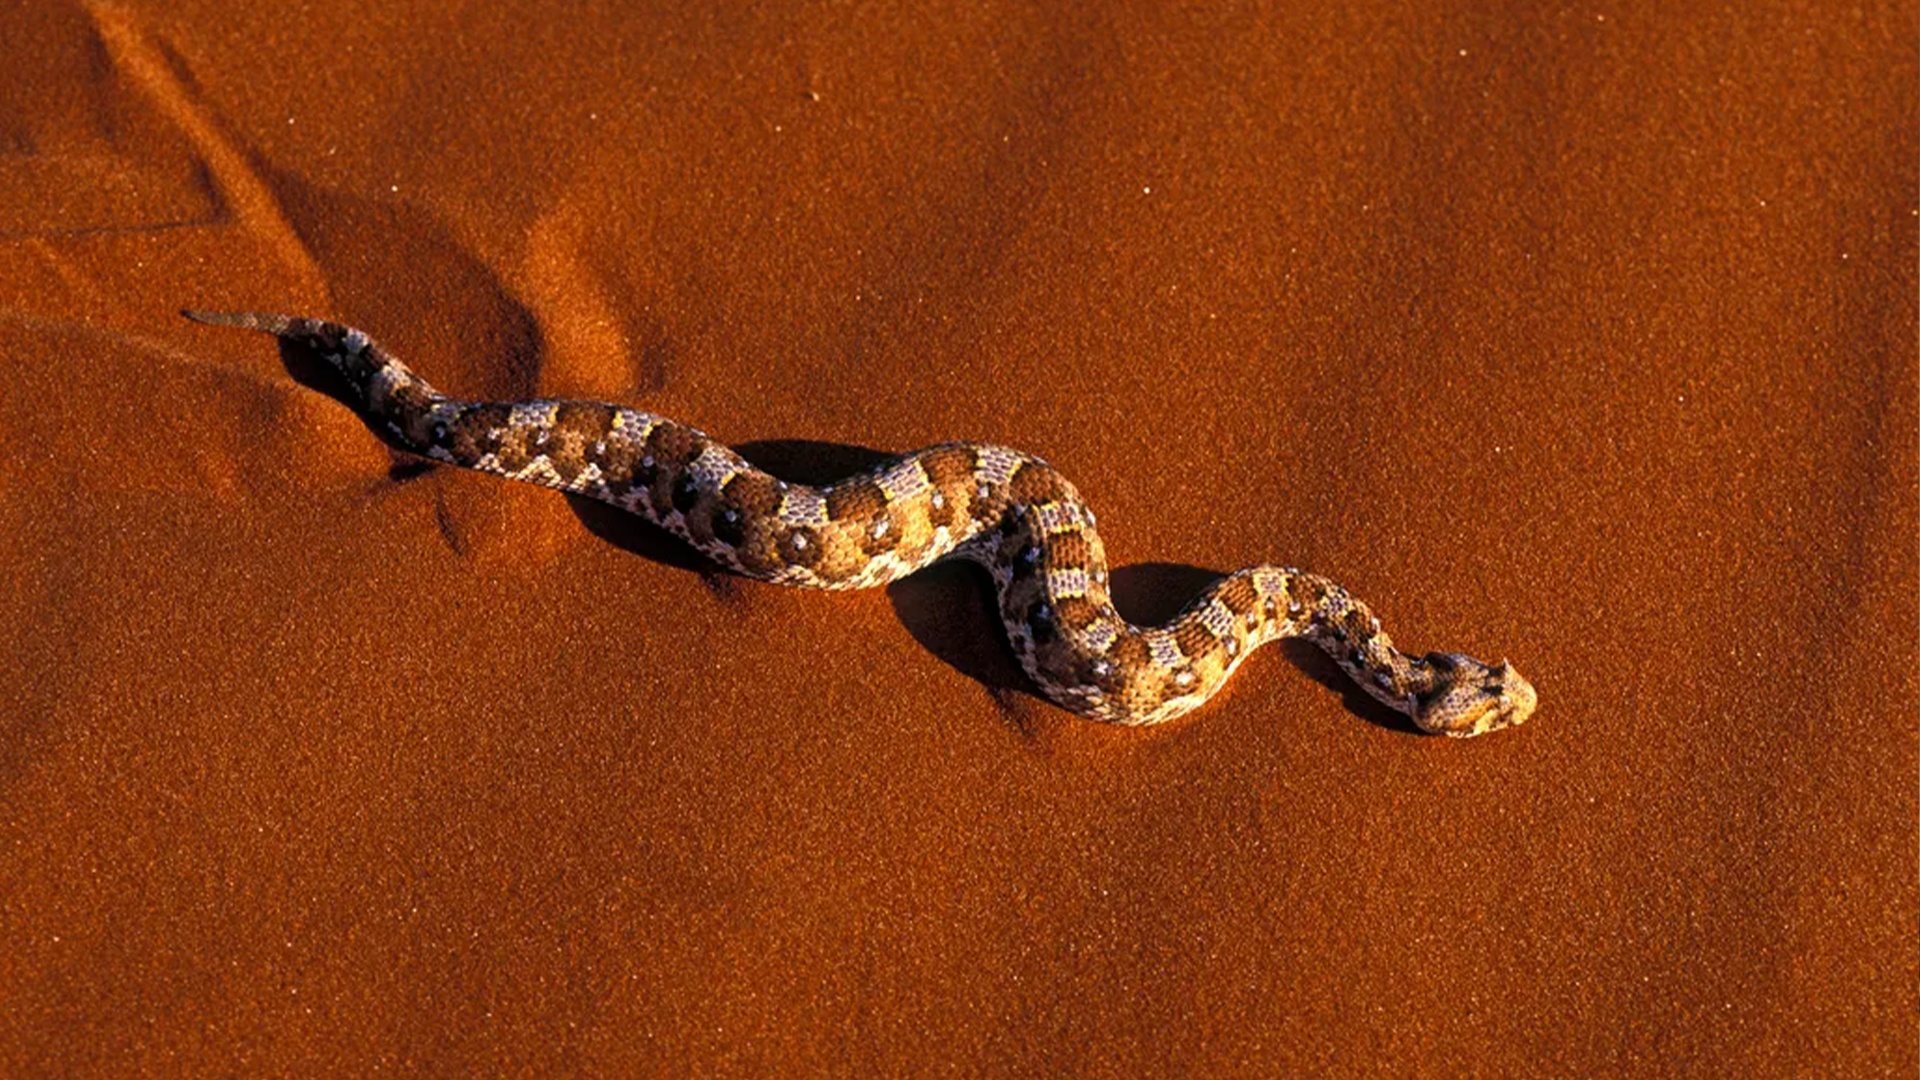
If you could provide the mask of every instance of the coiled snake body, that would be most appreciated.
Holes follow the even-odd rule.
[[[272,314],[187,312],[196,321],[263,331],[317,352],[345,377],[364,416],[403,449],[427,458],[592,497],[664,527],[728,570],[758,580],[818,589],[856,589],[886,584],[944,558],[972,559],[991,572],[1006,633],[1023,668],[1042,692],[1064,708],[1094,720],[1136,725],[1160,723],[1199,707],[1261,644],[1302,636],[1328,653],[1362,688],[1427,731],[1467,737],[1525,721],[1537,703],[1533,687],[1507,664],[1489,665],[1456,653],[1412,657],[1396,650],[1369,609],[1328,578],[1290,568],[1258,565],[1217,580],[1164,627],[1135,627],[1119,616],[1110,599],[1107,564],[1093,514],[1062,474],[1032,455],[1000,446],[953,442],[915,451],[823,488],[780,481],[692,427],[635,409],[585,401],[467,402],[442,395],[359,330],[329,322]]]

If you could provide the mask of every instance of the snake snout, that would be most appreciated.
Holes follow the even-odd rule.
[[[1537,694],[1532,685],[1506,662],[1491,666],[1461,654],[1429,654],[1425,659],[1428,667],[1440,675],[1437,686],[1419,699],[1413,719],[1425,731],[1457,737],[1469,737],[1524,723],[1537,706]]]

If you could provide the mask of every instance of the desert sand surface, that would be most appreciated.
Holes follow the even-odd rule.
[[[104,2],[40,1],[0,16],[0,756],[0,1072],[9,1075],[1905,1075],[1920,1069],[1916,801],[1920,703],[1916,297],[1920,121],[1914,5],[1124,4],[631,5]],[[1059,466],[1099,512],[1125,614],[1163,619],[1213,574],[1264,561],[1312,567],[1371,603],[1401,647],[1510,658],[1541,694],[1528,725],[1464,743],[1419,735],[1310,650],[1269,649],[1201,712],[1149,731],[1088,724],[1035,697],[1007,652],[981,573],[943,566],[881,591],[828,595],[723,578],[662,535],[592,503],[398,455],[266,337],[187,323],[181,307],[291,311],[358,325],[451,394],[615,400],[687,421],[802,480],[951,438],[1014,444]]]

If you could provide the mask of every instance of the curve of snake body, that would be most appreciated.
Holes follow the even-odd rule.
[[[1031,454],[990,444],[947,443],[901,455],[866,473],[821,488],[778,480],[695,428],[639,410],[588,401],[469,402],[442,395],[361,331],[335,323],[275,314],[186,312],[198,322],[263,331],[318,353],[346,378],[360,413],[404,450],[426,458],[591,497],[637,515],[675,534],[724,568],[750,578],[821,590],[881,586],[947,557],[977,561],[992,575],[1007,636],[1024,670],[1048,699],[1088,719],[1132,725],[1157,724],[1191,711],[1217,692],[1251,652],[1270,641],[1301,636],[1326,652],[1366,691],[1428,732],[1473,736],[1525,721],[1537,703],[1533,687],[1507,664],[1490,665],[1460,654],[1406,655],[1395,649],[1369,608],[1324,576],[1263,564],[1218,579],[1163,627],[1135,627],[1120,616],[1111,602],[1107,564],[1093,513],[1062,474]]]

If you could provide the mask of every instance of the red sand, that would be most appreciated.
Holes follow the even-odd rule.
[[[1920,709],[1916,552],[1917,20],[1912,6],[1776,5],[1772,12],[1302,4],[1273,14],[1080,5],[550,16],[547,5],[301,4],[298,21],[231,3],[45,3],[0,14],[0,572],[0,1073],[699,1073],[1275,1074],[1914,1075],[1917,1061],[1916,716]],[[551,493],[451,470],[407,471],[341,404],[295,380],[268,339],[189,325],[178,307],[265,307],[357,323],[451,393],[616,398],[697,423],[720,438],[902,450],[953,437],[1009,441],[1076,478],[1121,563],[1311,565],[1375,604],[1403,646],[1511,657],[1543,696],[1528,727],[1464,744],[1409,735],[1311,662],[1259,657],[1217,704],[1158,731],[1081,723],[1020,691],[975,578],[941,571],[883,593],[831,596],[709,580],[657,540]],[[1123,577],[1136,615],[1177,602],[1193,575],[1151,566]],[[846,453],[788,444],[764,451],[805,468]]]

